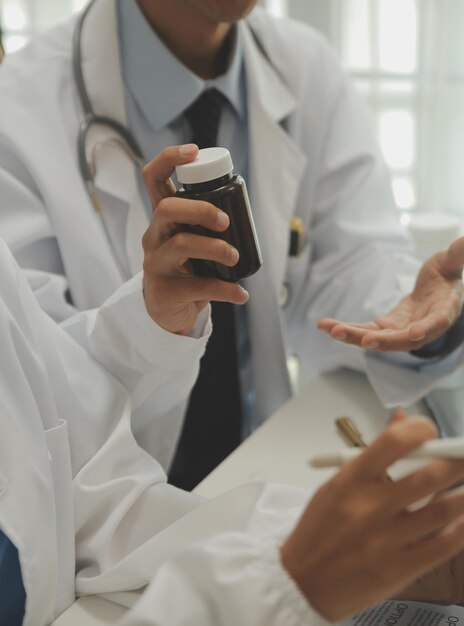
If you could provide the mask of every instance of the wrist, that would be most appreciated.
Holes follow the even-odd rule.
[[[304,571],[304,567],[302,561],[301,552],[298,548],[298,546],[293,546],[294,542],[291,535],[280,548],[279,552],[282,565],[290,577],[310,604],[325,617],[318,607],[314,605],[307,588],[310,576]]]
[[[294,582],[311,607],[324,619],[330,622],[336,622],[347,616],[339,611],[335,601],[331,590],[326,588],[325,584],[321,589],[317,582],[321,580],[319,567],[316,567],[316,572],[312,575],[310,563],[302,555],[302,551],[297,543],[291,535],[280,548],[280,557],[282,565],[289,576]],[[325,587],[324,591],[321,590]]]

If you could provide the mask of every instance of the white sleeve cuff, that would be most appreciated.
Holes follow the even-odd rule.
[[[127,353],[132,355],[137,354],[145,361],[147,370],[156,365],[160,365],[165,369],[169,369],[177,371],[191,366],[193,362],[201,357],[205,349],[208,338],[211,332],[210,310],[208,306],[199,316],[190,336],[183,336],[172,333],[160,327],[149,315],[146,309],[142,291],[142,276],[138,274],[125,284],[111,297],[105,302],[99,310],[92,335],[96,335],[96,331],[104,323],[118,338],[120,348],[124,344],[127,349]]]
[[[313,609],[295,582],[283,566],[281,561],[279,548],[274,545],[266,545],[259,555],[258,560],[258,568],[262,569],[261,575],[264,579],[269,578],[269,593],[280,596],[278,603],[279,607],[279,619],[275,624],[286,624],[286,626],[329,626],[333,623],[328,621]]]
[[[365,353],[366,373],[371,384],[383,405],[388,408],[399,406],[408,406],[418,401],[435,388],[441,380],[456,370],[464,362],[464,345],[458,348],[448,356],[442,359],[425,360],[408,354],[395,355],[397,354]]]

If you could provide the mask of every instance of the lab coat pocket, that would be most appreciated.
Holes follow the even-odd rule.
[[[67,426],[67,421],[59,420],[58,426],[45,431],[45,435],[50,459],[53,479],[57,536],[58,571],[57,594],[55,608],[55,615],[59,615],[72,604],[75,598],[75,552],[72,475]]]
[[[307,241],[302,250],[298,256],[289,256],[287,262],[285,280],[282,286],[279,301],[281,307],[285,309],[293,305],[296,301],[303,287],[305,279],[309,270],[311,247]]]

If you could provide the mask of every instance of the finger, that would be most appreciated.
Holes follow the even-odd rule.
[[[447,527],[440,532],[425,540],[404,549],[402,561],[402,573],[408,576],[418,577],[452,558],[456,554],[461,551],[464,544],[464,517],[461,517],[453,524]]]
[[[239,254],[238,250],[222,239],[211,237],[202,236],[184,232],[179,232],[168,240],[159,251],[159,255],[157,271],[168,274],[174,270],[183,267],[191,259],[198,259],[217,262],[232,268],[239,261]]]
[[[209,230],[220,232],[225,230],[230,226],[230,221],[228,215],[209,202],[188,199],[174,198],[166,198],[161,200],[155,212],[153,220],[159,230],[168,234],[173,230],[173,226],[177,227],[182,224],[186,224],[194,226],[201,226]]]
[[[448,275],[452,278],[461,278],[464,265],[464,237],[460,237],[451,244],[445,254],[444,263],[444,269],[447,275]]]
[[[325,318],[318,321],[317,328],[325,332],[331,332],[332,329],[336,327],[345,327],[357,329],[363,329],[370,330],[379,329],[378,325],[374,322],[368,322],[360,324],[356,323],[345,323],[335,319],[331,318]]]
[[[198,153],[198,147],[194,144],[185,144],[185,145],[170,147],[166,148],[144,167],[143,172],[143,177],[153,208],[157,206],[161,199],[168,196],[172,196],[176,191],[175,187],[170,178],[174,171],[176,166],[190,162],[195,159]]]
[[[437,429],[429,419],[424,417],[415,417],[407,420],[389,425],[382,434],[367,447],[360,456],[346,464],[340,471],[367,479],[382,479],[388,467],[414,449],[429,440],[437,437]]]
[[[390,329],[385,329],[377,331],[368,331],[360,338],[359,345],[364,349],[382,352],[407,352],[413,349],[417,349],[420,343],[411,341],[409,334],[409,327],[400,330]]]
[[[433,331],[428,324],[429,333],[420,328],[415,330],[413,334],[414,339],[411,338],[411,324],[407,328],[399,330],[389,329],[385,329],[373,332],[371,331],[366,332],[359,340],[359,344],[362,348],[379,352],[408,352],[412,350],[416,350],[442,335],[444,331],[439,330],[436,324]]]
[[[409,329],[409,339],[414,342],[423,342],[423,346],[444,334],[451,326],[457,318],[458,312],[454,313],[450,308],[448,311],[434,311],[421,320],[413,323]]]
[[[440,496],[427,505],[418,510],[411,512],[405,512],[403,516],[386,532],[392,542],[396,539],[399,546],[406,546],[414,542],[420,541],[435,532],[439,531],[453,523],[460,517],[464,515],[464,489],[460,489]]]
[[[228,302],[239,305],[245,304],[249,299],[249,293],[237,283],[231,283],[212,278],[208,278],[192,276],[186,276],[176,279],[175,289],[176,297],[179,301],[184,303],[209,301]],[[173,284],[171,280],[168,281],[168,291],[173,294]]]
[[[464,477],[464,461],[455,459],[451,460],[442,458],[434,460],[415,472],[389,485],[389,490],[392,501],[392,505],[396,510],[400,510],[429,496],[446,489],[454,485]]]
[[[407,350],[413,345],[409,338],[409,333],[408,329],[399,330],[391,329],[382,329],[377,325],[372,322],[370,326],[365,325],[343,324],[334,325],[330,331],[330,335],[334,339],[350,345],[354,345],[365,349],[383,351],[403,351]]]

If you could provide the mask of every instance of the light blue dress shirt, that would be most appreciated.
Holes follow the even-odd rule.
[[[188,124],[183,117],[183,113],[205,89],[215,87],[226,97],[231,106],[224,108],[218,131],[218,145],[227,147],[231,153],[235,169],[246,178],[248,170],[248,151],[246,79],[243,58],[243,43],[237,28],[235,43],[227,71],[216,79],[205,81],[193,73],[175,57],[148,23],[135,0],[118,0],[118,16],[122,72],[125,89],[125,96],[128,124],[139,144],[147,162],[167,146],[182,144],[190,141]],[[238,349],[244,415],[243,432],[245,437],[252,429],[254,398],[251,365],[251,353],[245,307],[237,307]],[[146,205],[147,214],[151,216],[151,207],[140,176],[139,188]]]

